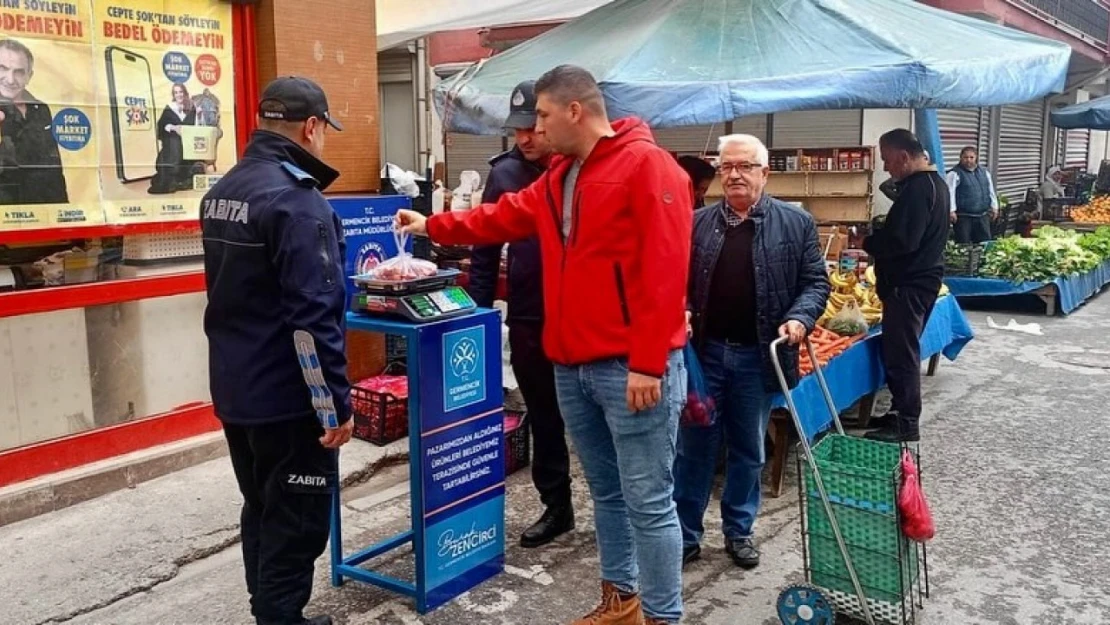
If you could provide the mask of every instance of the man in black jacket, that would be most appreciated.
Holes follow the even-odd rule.
[[[767,149],[758,138],[748,135],[721,136],[719,171],[726,199],[695,212],[688,301],[693,337],[704,372],[707,390],[716,404],[717,420],[711,427],[681,428],[675,470],[675,499],[682,528],[684,565],[699,557],[704,530],[703,519],[712,489],[715,461],[722,437],[727,448],[727,467],[721,510],[726,551],[738,567],[749,568],[759,565],[760,555],[754,541],[754,525],[761,503],[760,475],[765,461],[764,441],[769,421],[773,394],[780,389],[770,359],[769,345],[776,339],[787,336],[791,345],[780,353],[789,385],[797,382],[797,348],[824,308],[830,289],[814,220],[808,213],[769,196],[764,190],[769,174]]]
[[[898,195],[882,227],[864,240],[864,248],[875,260],[878,294],[883,303],[882,338],[881,346],[888,386],[892,394],[892,411],[879,420],[881,428],[868,434],[868,438],[892,442],[913,442],[919,440],[919,421],[921,413],[920,359],[920,337],[935,303],[943,276],[943,255],[949,229],[950,193],[944,178],[931,166],[922,145],[910,131],[896,128],[880,137],[880,151],[887,171],[897,181]]]
[[[330,499],[338,480],[337,449],[351,438],[353,426],[348,405],[349,390],[344,349],[346,301],[344,282],[344,244],[340,222],[321,192],[339,175],[322,161],[325,127],[342,128],[329,114],[326,96],[319,86],[305,78],[289,77],[274,80],[263,92],[259,106],[259,126],[239,163],[204,196],[201,209],[208,302],[203,324],[208,338],[211,395],[217,417],[222,421],[234,471],[244,499],[241,522],[242,548],[253,615],[259,625],[331,625],[327,615],[306,620],[302,612],[311,595],[315,560],[322,554],[328,539]]]
[[[520,544],[526,548],[539,547],[574,528],[569,469],[569,453],[564,432],[564,423],[558,407],[553,366],[544,353],[542,345],[543,307],[541,262],[538,239],[532,238],[510,244],[508,254],[509,289],[507,318],[512,366],[527,407],[533,445],[532,478],[546,511],[541,518],[523,533]],[[544,137],[535,133],[536,123],[534,81],[525,81],[513,90],[506,127],[514,130],[515,148],[491,159],[492,168],[482,198],[482,203],[495,203],[503,194],[519,191],[538,179],[544,172],[551,150]],[[479,306],[491,307],[494,301],[503,245],[477,247],[472,254],[469,292]]]

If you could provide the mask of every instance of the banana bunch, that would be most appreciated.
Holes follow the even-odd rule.
[[[818,320],[818,325],[825,326],[827,321],[836,315],[851,301],[859,308],[869,325],[875,325],[881,318],[881,304],[874,287],[874,271],[870,266],[865,273],[866,283],[860,281],[855,273],[842,273],[838,271],[834,271],[829,274],[829,280],[832,290],[827,301],[825,311]]]

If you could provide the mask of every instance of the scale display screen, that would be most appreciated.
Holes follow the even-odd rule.
[[[476,310],[476,305],[465,290],[458,286],[451,286],[439,290],[403,295],[378,295],[361,293],[354,296],[353,309],[357,312],[395,316],[399,316],[414,322],[424,322],[464,315]]]

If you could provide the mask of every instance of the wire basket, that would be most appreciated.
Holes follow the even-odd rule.
[[[403,336],[391,334],[385,335],[386,364],[389,369],[393,364],[405,365],[407,360],[407,339]]]
[[[977,276],[984,258],[986,245],[982,243],[974,244],[963,244],[951,242],[945,250],[945,276]]]
[[[505,451],[505,474],[510,475],[530,464],[530,426],[527,413],[514,411],[506,411],[504,421]]]
[[[1071,211],[1082,202],[1076,197],[1064,197],[1062,198],[1044,199],[1042,203],[1042,220],[1057,222],[1072,221]]]
[[[923,548],[903,536],[897,505],[897,496],[901,480],[901,446],[831,433],[813,448],[813,454],[850,557],[867,599],[869,609],[876,622],[891,625],[915,624],[923,595],[922,574],[925,558]],[[864,614],[809,465],[798,460],[804,486],[800,493],[805,541],[806,570],[810,582],[826,591],[838,613],[862,619]]]

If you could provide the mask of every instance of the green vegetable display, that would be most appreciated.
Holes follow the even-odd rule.
[[[1091,233],[1087,233],[1080,236],[1078,243],[1080,247],[1093,253],[1103,259],[1110,259],[1110,226],[1101,226]]]
[[[1018,236],[1005,237],[994,242],[987,248],[980,271],[981,275],[1004,278],[1015,282],[1036,281],[1046,281],[1061,276],[1067,276],[1092,271],[1103,261],[1110,258],[1110,227],[1099,228],[1096,232],[1082,235],[1076,232],[1053,226],[1045,226],[1035,231],[1033,238],[1022,238]]]

